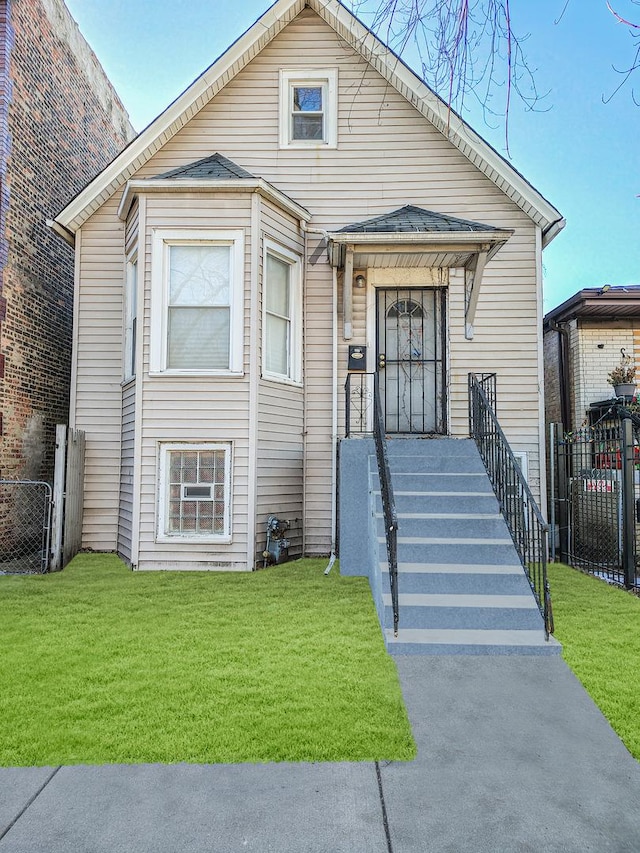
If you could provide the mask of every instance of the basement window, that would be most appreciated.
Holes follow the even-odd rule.
[[[226,443],[184,444],[160,444],[159,476],[158,541],[211,542],[230,541],[230,473],[231,445]]]

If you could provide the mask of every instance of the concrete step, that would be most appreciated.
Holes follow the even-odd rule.
[[[407,454],[403,455],[388,455],[389,467],[391,474],[419,472],[430,473],[471,473],[486,474],[486,470],[479,455],[462,457],[454,456],[423,456]]]
[[[478,451],[475,443],[472,439],[438,438],[399,438],[394,437],[387,440],[387,452],[389,457],[405,455],[413,456],[418,455],[426,457],[432,456],[440,458],[447,456],[455,456],[459,458],[469,458],[478,456]]]
[[[473,473],[455,472],[443,473],[406,471],[408,472],[392,472],[391,477],[393,490],[400,492],[407,491],[423,493],[469,493],[475,496],[479,493],[494,496],[494,492],[486,473],[477,472]],[[373,480],[377,483],[377,478]]]
[[[533,596],[445,595],[440,596],[428,595],[409,595],[401,592],[399,599],[402,629],[414,628],[456,630],[543,630],[542,619]],[[385,605],[385,626],[392,626],[393,620],[390,595],[386,594],[382,597]],[[428,601],[437,602],[439,598],[443,604],[432,604],[422,603]],[[503,604],[495,602],[500,598],[507,599]]]
[[[412,654],[445,655],[459,654],[472,655],[501,655],[505,654],[532,655],[556,655],[561,653],[561,646],[552,636],[546,642],[543,630],[484,630],[462,629],[425,629],[400,627],[397,638],[393,635],[393,630],[388,628],[384,632],[388,650],[392,654]]]
[[[477,538],[404,537],[401,530],[398,539],[398,561],[404,563],[447,563],[513,565],[518,559],[512,540],[501,537],[493,539]],[[380,561],[386,559],[386,542],[383,536],[378,536]]]
[[[453,491],[446,492],[438,491],[417,491],[394,489],[394,495],[396,508],[399,513],[423,513],[436,512],[447,513],[498,514],[499,506],[494,494],[481,491],[477,492]],[[374,490],[375,508],[377,512],[382,512],[382,502],[380,492]]]
[[[454,564],[450,566],[437,564],[430,567],[426,564],[413,564],[415,570],[402,563],[399,567],[399,585],[403,592],[409,594],[450,594],[473,595],[530,595],[530,584],[521,566],[461,566]],[[390,588],[388,568],[385,560],[381,565],[383,592],[389,592]]]
[[[398,528],[401,535],[406,538],[419,537],[432,539],[457,540],[493,540],[513,542],[502,516],[498,514],[444,513],[417,513],[397,512]],[[384,534],[384,519],[382,513],[377,513],[379,536]]]

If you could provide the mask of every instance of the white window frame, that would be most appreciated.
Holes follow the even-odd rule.
[[[280,69],[279,122],[279,140],[280,148],[337,148],[337,108],[338,72],[336,68],[304,68],[302,69]],[[293,91],[296,85],[310,86],[315,85],[322,87],[323,95],[323,103],[324,131],[322,140],[294,140],[292,131]]]
[[[166,443],[161,441],[158,446],[158,479],[157,522],[156,541],[162,543],[182,543],[223,544],[232,542],[231,520],[232,516],[231,498],[232,492],[231,484],[232,478],[232,442],[203,442],[199,443],[181,442]],[[169,494],[169,481],[168,476],[170,468],[169,456],[172,451],[218,451],[222,449],[225,453],[224,523],[224,532],[220,534],[178,533],[167,533]]]
[[[150,375],[181,375],[208,376],[243,375],[243,318],[244,296],[244,234],[243,230],[185,229],[152,229]],[[224,369],[167,368],[169,273],[169,251],[171,246],[186,246],[191,245],[230,246],[230,338],[229,367]]]
[[[124,297],[124,316],[123,329],[124,333],[123,348],[123,381],[127,382],[136,376],[136,358],[137,340],[139,331],[137,313],[137,305],[139,281],[138,251],[136,247],[127,257],[126,262]]]
[[[302,287],[301,260],[299,256],[282,246],[265,238],[263,245],[263,288],[262,311],[262,374],[263,378],[285,383],[298,385],[302,385]],[[267,259],[269,255],[289,265],[289,313],[288,370],[286,374],[281,374],[268,370],[266,364],[267,330],[267,289],[269,285],[267,278]]]

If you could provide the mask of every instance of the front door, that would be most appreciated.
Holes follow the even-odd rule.
[[[445,366],[445,288],[378,288],[376,305],[377,317],[377,364],[381,401],[386,432],[404,434],[446,433]]]

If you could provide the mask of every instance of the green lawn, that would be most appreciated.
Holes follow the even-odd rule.
[[[83,554],[76,557],[62,573],[42,576],[0,576],[0,624],[3,630],[0,663],[0,766],[126,762],[237,762],[411,759],[416,753],[394,663],[385,650],[366,579],[340,577],[337,566],[325,577],[326,560],[302,560],[250,574],[173,572],[133,573],[114,555]]]
[[[634,757],[640,761],[640,598],[561,564],[550,564],[549,571],[557,638],[563,645],[563,656]]]

